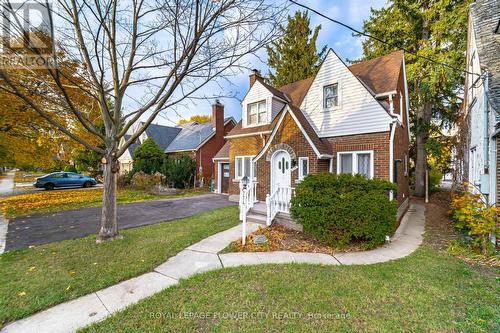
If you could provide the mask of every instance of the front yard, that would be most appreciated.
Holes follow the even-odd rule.
[[[102,189],[64,189],[66,190],[44,191],[17,195],[0,199],[0,206],[5,216],[10,219],[15,217],[36,214],[58,212],[58,211],[100,206],[102,199]],[[176,194],[168,195],[160,195],[141,190],[127,189],[120,189],[118,193],[117,201],[119,204],[142,201],[164,199],[187,197],[207,193],[203,190],[195,190],[191,189],[185,190],[178,190]]]
[[[174,221],[122,231],[123,239],[110,241],[97,245],[93,236],[35,247],[3,254],[0,258],[0,323],[4,323],[24,317],[53,305],[87,294],[149,271],[188,246],[215,233],[230,228],[238,223],[237,207],[228,207]]]
[[[282,265],[249,266],[219,270],[196,276],[124,310],[104,321],[85,328],[83,332],[194,332],[220,331],[319,332],[357,332],[361,331],[382,332],[414,331],[421,332],[500,332],[500,269],[472,264],[449,254],[446,244],[454,237],[446,216],[446,205],[435,201],[427,207],[426,235],[424,243],[416,252],[405,258],[381,264],[358,266]]]

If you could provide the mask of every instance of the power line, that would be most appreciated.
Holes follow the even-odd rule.
[[[306,9],[332,22],[340,25],[354,32],[359,35],[365,36],[365,37],[373,39],[379,42],[390,46],[403,51],[417,57],[431,62],[460,72],[481,77],[480,74],[470,72],[466,70],[460,69],[445,63],[440,62],[431,58],[425,56],[419,55],[415,52],[407,49],[398,45],[384,40],[380,38],[367,33],[363,31],[360,31],[342,22],[327,16],[316,10],[306,5],[304,5],[294,0],[288,0],[296,5]]]

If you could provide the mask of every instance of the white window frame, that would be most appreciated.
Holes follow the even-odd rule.
[[[252,174],[255,172],[256,174],[257,167],[256,162],[253,161],[254,155],[243,155],[239,156],[235,156],[234,169],[235,180],[240,180],[242,179],[244,174],[245,174],[245,166],[244,159],[249,157],[250,161],[250,170],[249,175],[250,173],[250,179],[256,180],[256,175]],[[237,160],[241,158],[242,164],[242,175],[238,176],[237,169],[238,171],[237,164]]]
[[[341,82],[339,79],[339,81],[328,83],[323,85],[322,88],[322,102],[321,100],[323,112],[324,111],[330,111],[335,110],[340,108],[341,104]],[[337,105],[332,107],[327,108],[325,104],[325,88],[333,85],[337,85]]]
[[[360,154],[370,154],[370,172],[369,179],[373,179],[374,175],[374,151],[372,150],[365,150],[363,151],[347,151],[337,152],[337,174],[340,174],[341,166],[340,160],[340,156],[344,154],[348,154],[353,155],[352,158],[352,175],[356,175],[358,167],[357,162],[357,155]]]
[[[309,173],[310,169],[309,162],[309,158],[307,157],[299,157],[298,161],[299,165],[298,172],[298,180],[301,181],[304,179],[303,172],[303,166],[302,161],[307,161],[307,172],[306,177]]]
[[[247,127],[251,127],[264,125],[269,123],[268,100],[266,97],[265,99],[261,99],[256,101],[248,102],[246,105],[246,109],[245,113],[246,119],[245,118],[246,126]],[[257,106],[256,123],[249,123],[249,116],[250,106],[256,104],[257,104]],[[259,112],[258,105],[262,102],[265,106],[265,119],[261,122],[259,122]]]

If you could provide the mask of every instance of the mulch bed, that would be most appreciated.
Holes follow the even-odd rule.
[[[267,228],[261,228],[247,236],[246,245],[243,246],[240,239],[231,243],[226,252],[261,252],[280,251],[303,252],[332,254],[340,252],[353,251],[359,251],[364,249],[362,247],[353,245],[347,248],[338,249],[324,244],[318,241],[305,233],[289,229],[279,225],[275,224]],[[268,240],[266,243],[258,244],[253,244],[253,238],[258,235],[265,235]]]

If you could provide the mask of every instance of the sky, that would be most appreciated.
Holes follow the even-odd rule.
[[[386,0],[298,0],[303,4],[315,9],[328,16],[345,23],[361,31],[363,23],[370,15],[370,8],[380,8],[386,6]],[[311,12],[311,29],[321,24],[321,28],[317,42],[318,49],[324,45],[335,50],[342,60],[350,59],[356,59],[362,56],[361,38],[352,36],[352,32]],[[231,78],[231,83],[221,84],[221,88],[236,98],[221,98],[221,103],[225,105],[225,117],[234,117],[238,122],[241,118],[241,100],[245,95],[249,86],[249,70]],[[186,119],[195,114],[211,114],[211,105],[215,100],[197,100],[182,111],[181,117]],[[176,124],[180,119],[179,115],[167,112],[156,118],[155,123],[171,126]],[[264,74],[268,72],[268,65],[257,58],[251,58],[251,67],[259,70]],[[213,86],[201,91],[199,95],[213,95]],[[290,14],[301,8],[293,4],[290,8]],[[258,55],[265,61],[266,53],[263,49]]]

